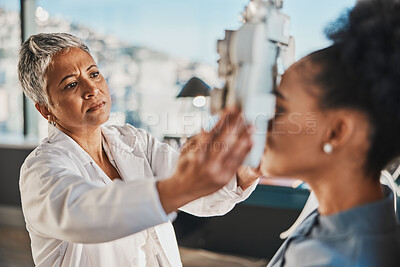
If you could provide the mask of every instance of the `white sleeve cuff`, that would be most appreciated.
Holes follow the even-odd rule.
[[[168,214],[167,215],[162,205],[159,196],[157,186],[157,182],[164,179],[165,178],[155,177],[155,180],[154,185],[157,197],[156,205],[158,210],[159,210],[163,218],[167,218],[165,219],[168,220],[172,222],[176,219],[177,215],[177,213],[176,212],[172,212]]]
[[[259,178],[250,186],[245,190],[242,189],[237,183],[237,177],[235,174],[231,180],[230,180],[228,184],[223,187],[223,190],[232,197],[238,200],[242,201],[248,198],[252,192],[253,192],[257,185],[259,181]]]

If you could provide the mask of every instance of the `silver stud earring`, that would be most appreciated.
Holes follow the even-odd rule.
[[[326,143],[323,145],[323,149],[326,154],[331,154],[333,150],[333,147],[330,143]]]

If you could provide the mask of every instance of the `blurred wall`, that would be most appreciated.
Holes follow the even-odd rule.
[[[17,146],[0,146],[0,205],[15,206],[21,206],[20,198],[19,185],[18,187],[19,179],[20,168],[23,162],[28,155],[33,149],[33,147]]]

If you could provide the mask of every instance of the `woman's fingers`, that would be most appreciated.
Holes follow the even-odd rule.
[[[214,192],[226,184],[232,178],[250,150],[252,145],[251,136],[251,128],[237,109],[227,112],[209,133],[203,132],[189,140],[182,152],[174,178],[180,186],[185,187],[185,191],[190,195],[203,196]]]
[[[238,137],[235,142],[231,144],[232,147],[230,153],[225,156],[224,163],[222,164],[227,164],[227,162],[240,162],[240,164],[241,164],[247,155],[251,148],[253,144],[253,142],[251,136],[253,129],[251,126],[246,126],[246,127],[242,129],[238,136]],[[236,167],[238,168],[241,165]]]
[[[238,108],[234,107],[226,110],[222,115],[220,119],[210,132],[210,142],[214,142],[215,139],[222,134],[229,131],[229,127],[233,127],[232,126],[234,122],[240,114],[240,110]]]
[[[202,129],[200,133],[193,136],[189,138],[182,148],[181,151],[181,155],[186,153],[189,152],[195,152],[201,149],[201,146],[204,146],[205,141],[208,139],[208,133],[206,132]]]
[[[215,159],[223,161],[225,157],[229,156],[233,149],[235,149],[234,145],[238,142],[243,141],[240,139],[245,138],[244,132],[245,133],[249,131],[248,126],[243,116],[239,113],[240,114],[233,114],[233,116],[227,120],[223,127],[222,131],[214,138],[211,148],[213,148],[209,153],[211,158],[215,156]]]
[[[189,139],[182,151],[182,156],[188,153],[195,154],[197,158],[196,163],[200,165],[199,168],[208,168],[211,173],[217,172],[214,175],[218,175],[220,171],[226,171],[235,173],[239,166],[235,166],[233,170],[227,170],[225,164],[227,162],[231,163],[242,162],[251,148],[251,131],[252,127],[247,124],[239,109],[235,109],[227,110],[213,129],[209,133],[203,132]]]

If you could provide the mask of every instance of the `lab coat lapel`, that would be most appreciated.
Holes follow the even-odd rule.
[[[53,125],[49,124],[48,127],[48,137],[46,138],[47,142],[62,148],[70,152],[77,157],[78,161],[79,162],[83,165],[85,165],[93,161],[89,154],[81,147],[73,139]]]
[[[113,129],[107,129],[106,127],[102,127],[102,131],[109,145],[109,148],[113,158],[124,181],[142,179],[145,177],[144,172],[144,159],[135,155],[136,150],[138,150],[136,136],[132,135],[122,135],[117,131],[113,131]]]
[[[136,156],[132,153],[127,153],[126,151],[122,151],[117,147],[111,147],[110,150],[114,158],[115,162],[122,177],[124,181],[132,180],[136,180],[145,178],[144,171],[144,159]]]

